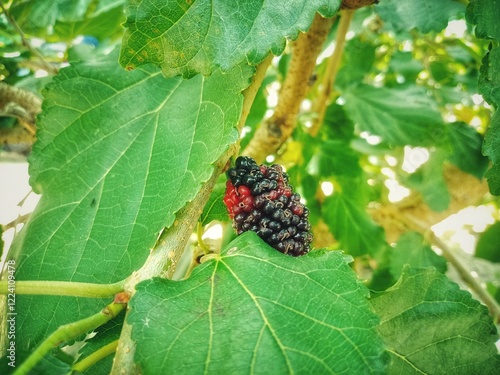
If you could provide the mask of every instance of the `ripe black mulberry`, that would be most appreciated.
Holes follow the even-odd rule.
[[[288,181],[288,176],[279,165],[275,164],[269,166],[259,165],[250,157],[241,156],[236,159],[235,166],[227,171],[226,193],[224,199],[230,217],[233,221],[233,226],[238,234],[251,230],[257,233],[263,240],[282,253],[294,256],[303,255],[310,251],[312,238],[310,231],[311,226],[308,219],[309,211],[300,201],[300,195],[294,192]]]

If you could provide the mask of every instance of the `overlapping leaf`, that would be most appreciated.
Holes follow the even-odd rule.
[[[408,31],[415,28],[424,33],[434,31],[438,32],[444,29],[448,24],[449,20],[463,14],[465,10],[465,6],[459,2],[452,0],[442,0],[438,1],[432,0],[412,1],[390,0],[383,0],[375,9],[384,21],[390,23],[396,31],[406,30]]]
[[[151,66],[131,72],[120,69],[116,53],[91,63],[84,63],[62,70],[45,92],[44,112],[40,118],[38,138],[30,162],[31,183],[35,190],[42,193],[40,203],[13,247],[14,252],[23,251],[18,261],[17,278],[24,280],[58,280],[103,283],[115,282],[126,277],[144,261],[161,228],[172,225],[175,213],[194,197],[211,174],[212,165],[238,136],[234,126],[240,117],[242,98],[240,92],[247,84],[252,69],[236,67],[226,74],[215,73],[209,78],[197,77],[188,81],[179,78],[165,79],[159,70]],[[19,315],[17,328],[19,337],[31,338],[17,344],[30,350],[41,338],[61,324],[95,313],[105,301],[61,297],[27,296],[18,298]]]
[[[407,268],[403,273],[398,283],[386,292],[371,300],[372,306],[382,319],[379,331],[384,339],[392,360],[387,374],[496,374],[500,365],[500,360],[495,343],[497,336],[496,329],[486,308],[471,297],[470,293],[461,290],[443,275],[433,269],[413,269]]]
[[[468,22],[477,25],[475,32],[479,38],[488,39],[495,39],[500,42],[500,29],[498,26],[498,21],[500,18],[500,0],[471,0],[468,5],[466,15]]]
[[[396,281],[400,276],[402,271],[407,264],[414,268],[434,267],[440,272],[444,274],[447,269],[447,263],[445,259],[437,255],[428,244],[425,243],[422,235],[415,232],[407,232],[401,236],[392,253],[391,252],[390,269],[391,274]]]
[[[388,144],[396,146],[411,145],[418,146],[433,145],[446,139],[441,116],[434,101],[427,95],[423,89],[416,86],[399,89],[378,88],[366,85],[360,85],[343,93],[347,115],[359,125],[361,129],[379,137]]]
[[[190,77],[197,73],[208,75],[219,65],[224,71],[246,60],[253,65],[261,62],[270,51],[278,55],[284,50],[286,38],[295,39],[299,31],[308,30],[316,11],[327,18],[333,16],[339,7],[340,0],[295,0],[285,4],[280,0],[262,1],[223,1],[201,0],[189,2],[181,0],[132,0],[128,10],[126,28],[120,60],[121,64],[129,69],[150,62],[162,67],[165,76],[173,76],[181,74],[186,77]]]
[[[143,374],[171,373],[196,374],[204,373],[219,374],[347,373],[383,373],[385,357],[381,343],[375,332],[378,319],[370,310],[366,299],[367,291],[358,281],[340,252],[320,252],[297,258],[286,256],[269,247],[252,232],[247,232],[231,243],[220,256],[200,266],[187,281],[178,282],[162,279],[149,280],[137,285],[137,292],[130,302],[131,310],[127,322],[133,325],[133,337],[137,343],[136,358]]]
[[[366,254],[375,254],[384,244],[385,238],[383,229],[375,223],[365,211],[365,205],[349,194],[343,193],[336,193],[326,199],[323,208],[323,216],[326,223],[336,238],[340,241],[341,247],[354,256]]]

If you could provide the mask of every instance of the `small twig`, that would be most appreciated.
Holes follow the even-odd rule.
[[[61,326],[48,337],[40,344],[20,367],[15,370],[14,375],[21,375],[28,374],[44,356],[48,354],[50,350],[64,342],[72,340],[76,337],[89,332],[92,331],[115,317],[125,308],[125,304],[112,303],[108,305],[97,314],[81,320]]]
[[[199,247],[202,249],[205,254],[210,252],[210,250],[206,245],[204,242],[202,237],[203,233],[203,226],[200,221],[197,224],[197,238]]]
[[[316,116],[310,129],[310,133],[312,136],[316,136],[323,122],[327,106],[329,103],[330,95],[336,80],[337,75],[344,50],[346,36],[355,10],[345,10],[342,13],[336,35],[335,49],[330,57],[329,57],[326,70],[324,74],[322,83],[318,89],[318,94],[312,108],[312,112],[316,114]]]
[[[472,276],[471,272],[460,260],[456,255],[454,251],[431,230],[427,228],[415,219],[405,214],[404,218],[407,224],[413,229],[424,235],[427,241],[438,247],[442,252],[445,259],[455,268],[462,279],[477,295],[488,308],[490,313],[496,325],[499,322],[500,316],[500,307],[496,300],[484,289],[476,278]]]
[[[102,347],[88,356],[78,362],[71,367],[74,372],[82,373],[90,367],[101,360],[115,352],[118,345],[118,340],[116,340]]]
[[[15,227],[19,224],[24,223],[28,220],[31,215],[31,213],[26,213],[28,214],[20,215],[14,220],[4,225],[3,227],[5,231]]]
[[[40,295],[51,295],[80,297],[97,298],[103,298],[112,297],[117,293],[124,290],[125,280],[111,284],[99,284],[75,282],[51,281],[37,281],[16,281],[15,286],[15,294]],[[0,281],[0,294],[5,294],[9,293],[9,286],[8,281]]]
[[[53,74],[57,74],[59,70],[52,65],[48,63],[40,52],[31,46],[24,33],[15,20],[10,14],[10,13],[1,0],[0,2],[0,8],[3,12],[9,22],[16,31],[20,36],[23,45],[34,55],[38,57],[43,64],[44,70]]]
[[[278,103],[272,116],[263,122],[256,131],[252,140],[241,154],[251,156],[258,162],[262,162],[268,155],[276,152],[290,136],[295,128],[301,103],[309,89],[309,80],[316,66],[316,60],[333,23],[333,18],[326,19],[317,14],[308,32],[300,34],[293,46],[293,52],[287,75],[279,94]]]

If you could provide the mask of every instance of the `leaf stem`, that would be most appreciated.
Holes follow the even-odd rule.
[[[112,284],[100,284],[73,282],[53,281],[34,281],[16,281],[15,286],[15,293],[18,294],[66,296],[96,298],[103,298],[112,297],[117,293],[124,290],[125,280]],[[0,294],[8,294],[10,286],[13,286],[5,280],[0,282]]]
[[[14,375],[23,375],[29,373],[43,357],[49,353],[51,349],[63,342],[69,341],[80,335],[87,333],[91,331],[115,317],[125,308],[126,304],[111,303],[105,307],[99,312],[87,318],[61,326],[42,342],[27,359],[14,373]]]
[[[261,124],[242,154],[251,156],[260,164],[268,155],[276,152],[291,135],[296,126],[300,105],[308,91],[310,78],[316,66],[316,60],[333,23],[333,18],[326,19],[317,14],[308,32],[300,34],[293,46],[293,54],[287,74],[279,94],[278,103],[272,116]]]
[[[210,251],[211,250],[207,247],[202,238],[203,232],[203,226],[201,222],[199,221],[198,220],[197,227],[197,236],[198,244],[205,254],[209,253]]]
[[[331,92],[335,83],[341,60],[343,55],[347,33],[354,14],[354,10],[344,10],[342,13],[336,35],[335,49],[332,54],[328,59],[326,70],[324,74],[322,83],[318,89],[318,95],[313,105],[312,112],[317,114],[310,129],[310,133],[312,136],[316,136],[323,122],[327,106],[329,103]]]
[[[118,340],[116,340],[102,347],[80,361],[73,365],[72,370],[75,372],[83,372],[96,363],[101,360],[115,352],[118,345]]]

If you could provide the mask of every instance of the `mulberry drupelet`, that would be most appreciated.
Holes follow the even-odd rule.
[[[275,164],[269,166],[259,165],[250,157],[241,156],[236,159],[235,167],[227,171],[226,193],[224,198],[224,202],[233,221],[233,226],[239,234],[250,230],[255,232],[265,241],[280,252],[294,256],[303,255],[310,251],[310,244],[312,240],[311,227],[308,219],[309,211],[300,201],[300,195],[294,192],[288,181],[288,176],[279,165]]]

